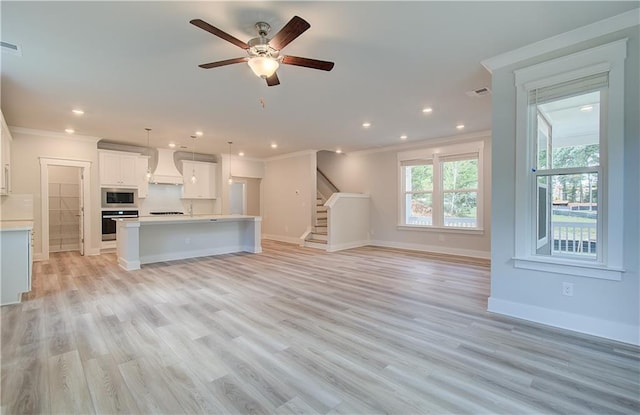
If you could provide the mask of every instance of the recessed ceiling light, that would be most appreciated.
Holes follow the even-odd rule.
[[[433,111],[431,107],[425,107],[427,108],[423,108],[422,112],[425,113],[431,113]]]
[[[167,145],[171,148],[175,148],[176,146],[176,144],[172,142]]]
[[[272,149],[274,149],[278,147],[279,146],[275,143],[272,143],[271,146]]]
[[[406,140],[408,138],[407,135],[401,135],[400,138],[402,140]]]
[[[460,130],[465,128],[464,124],[458,124],[457,126],[456,124],[456,129],[459,129]]]
[[[70,128],[66,128],[68,129],[65,129],[65,132],[69,134],[71,134],[75,133],[75,130]]]
[[[77,115],[83,115],[84,113],[84,111],[80,109],[72,109],[72,112]]]
[[[593,106],[591,105],[585,105],[578,108],[583,112],[589,112],[593,110]]]
[[[342,152],[342,150],[341,149],[337,149],[335,152],[338,154],[341,154]]]
[[[367,128],[368,128],[372,125],[371,124],[370,122],[364,122],[362,125],[362,127]]]
[[[201,131],[196,131],[195,134],[197,136],[202,136],[203,134],[203,132]]]
[[[240,152],[237,154],[241,157],[242,157],[246,154],[244,152]]]

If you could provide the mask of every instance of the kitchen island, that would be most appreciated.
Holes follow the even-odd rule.
[[[144,264],[215,255],[239,252],[261,253],[261,217],[238,215],[177,215],[175,216],[147,217],[114,219],[116,223],[118,265],[126,270],[137,270]]]

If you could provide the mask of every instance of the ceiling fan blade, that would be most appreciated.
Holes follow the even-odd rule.
[[[223,66],[234,64],[238,63],[247,62],[249,58],[247,57],[239,57],[241,58],[236,58],[220,61],[214,62],[198,65],[200,67],[204,69],[208,69]]]
[[[194,19],[189,22],[194,25],[235,45],[243,49],[248,49],[249,45],[246,43],[219,29],[200,19]]]
[[[310,24],[303,19],[297,16],[295,16],[269,41],[269,45],[276,50],[280,50],[308,29],[310,28]]]
[[[334,68],[334,62],[325,61],[307,58],[286,55],[283,57],[282,62],[284,64],[306,67],[319,70],[330,71]]]
[[[266,79],[267,85],[270,86],[275,86],[280,84],[279,77],[278,79],[277,73],[274,72],[274,74]]]

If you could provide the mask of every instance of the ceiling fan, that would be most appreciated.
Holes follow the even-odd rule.
[[[281,50],[310,27],[310,23],[295,15],[282,29],[271,38],[267,37],[270,30],[270,25],[262,21],[255,24],[258,36],[251,39],[246,43],[236,38],[200,19],[191,20],[190,23],[243,49],[247,52],[248,56],[203,64],[198,66],[207,69],[239,63],[247,62],[256,75],[266,80],[267,86],[274,86],[280,84],[276,71],[280,64],[285,64],[299,66],[326,71],[330,71],[334,66],[332,62],[280,54]]]

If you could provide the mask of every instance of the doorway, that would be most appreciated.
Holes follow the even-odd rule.
[[[230,214],[245,215],[247,211],[246,204],[246,181],[242,180],[235,180],[235,178],[230,187]]]
[[[81,196],[82,188],[82,172],[80,167],[48,165],[49,233],[49,252],[77,251],[81,253],[84,251],[82,241],[82,200]]]
[[[85,219],[85,212],[90,211],[90,193],[91,162],[83,161],[48,158],[40,158],[41,210],[41,246],[42,252],[39,259],[48,261],[50,252],[69,250],[77,251],[84,256],[87,250],[86,243],[90,245],[91,221]]]

